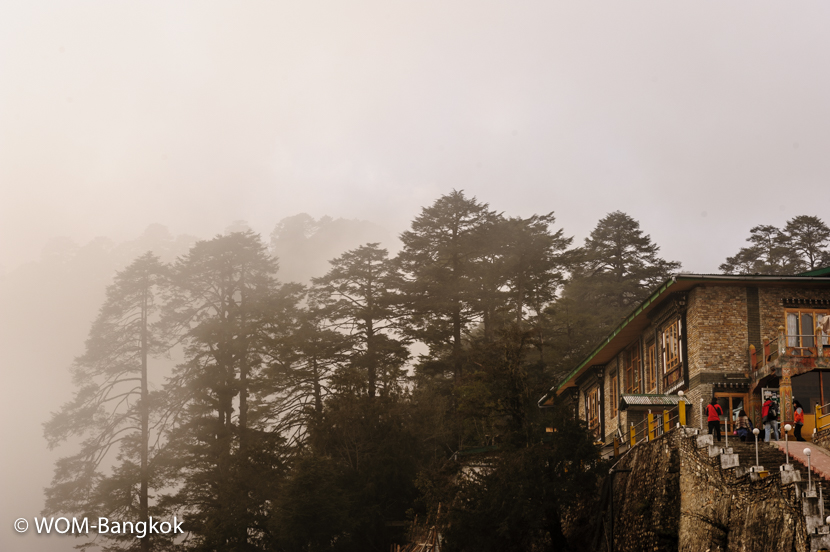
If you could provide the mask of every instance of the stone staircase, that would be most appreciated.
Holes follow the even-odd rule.
[[[722,469],[735,469],[735,476],[740,478],[746,476],[752,481],[757,481],[775,474],[779,476],[781,485],[796,485],[797,494],[800,496],[807,529],[807,537],[811,552],[820,552],[830,550],[830,526],[826,522],[826,517],[830,512],[830,481],[824,479],[813,470],[810,479],[813,487],[808,486],[807,468],[790,457],[788,466],[785,452],[768,443],[758,442],[757,462],[755,440],[744,442],[730,439],[727,448],[725,440],[718,443],[713,441],[711,435],[694,435],[698,448],[706,448],[711,458],[718,458]],[[693,435],[692,430],[686,429],[687,435]]]

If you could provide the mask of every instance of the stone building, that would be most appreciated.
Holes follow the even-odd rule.
[[[757,426],[761,421],[762,394],[780,399],[783,421],[792,421],[792,401],[795,397],[806,409],[804,436],[808,438],[813,429],[815,405],[830,403],[830,372],[830,351],[826,335],[817,334],[817,324],[830,313],[830,267],[792,276],[745,276],[678,274],[664,283],[615,328],[577,367],[538,401],[541,407],[551,403],[555,395],[564,395],[599,440],[609,444],[617,434],[625,440],[631,424],[640,424],[649,411],[657,413],[677,406],[679,390],[685,393],[690,424],[699,425],[703,407],[714,395],[728,415],[730,433],[738,412],[744,408]]]

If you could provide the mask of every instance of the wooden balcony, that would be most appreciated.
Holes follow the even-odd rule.
[[[790,376],[796,376],[817,369],[830,369],[830,346],[826,345],[827,337],[818,329],[814,335],[784,335],[784,327],[779,327],[779,334],[775,340],[764,338],[763,349],[759,355],[754,346],[750,346],[750,360],[752,383],[752,387],[756,386],[761,380],[769,376],[781,377],[786,367]]]

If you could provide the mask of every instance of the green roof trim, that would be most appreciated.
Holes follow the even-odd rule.
[[[805,272],[799,274],[799,276],[826,276],[830,275],[830,266],[818,268]]]
[[[544,395],[538,402],[539,407],[544,407],[552,392],[558,393],[570,385],[573,378],[584,368],[624,329],[648,307],[662,296],[673,285],[681,281],[688,282],[719,282],[723,283],[732,282],[753,282],[764,283],[787,282],[791,283],[814,282],[830,283],[830,267],[826,267],[796,275],[727,275],[705,274],[678,274],[670,278],[645,300],[614,329],[589,355],[554,388]]]
[[[652,303],[673,284],[676,282],[671,278],[661,286],[633,312],[620,323],[615,330],[602,341],[583,362],[578,365],[556,388],[557,392],[567,385],[571,379],[597,355],[610,341],[632,321],[648,306]]]

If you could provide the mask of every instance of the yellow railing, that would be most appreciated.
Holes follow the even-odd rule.
[[[830,426],[830,404],[822,405],[816,404],[815,413],[815,428],[819,430],[824,428]]]
[[[682,409],[679,405],[671,409],[664,409],[662,412],[654,413],[650,410],[645,418],[640,422],[636,424],[632,422],[629,428],[629,433],[628,440],[631,447],[635,446],[639,443],[645,441],[651,441],[663,434],[669,432],[673,425],[678,423],[682,426],[686,425],[685,401],[681,401]]]

